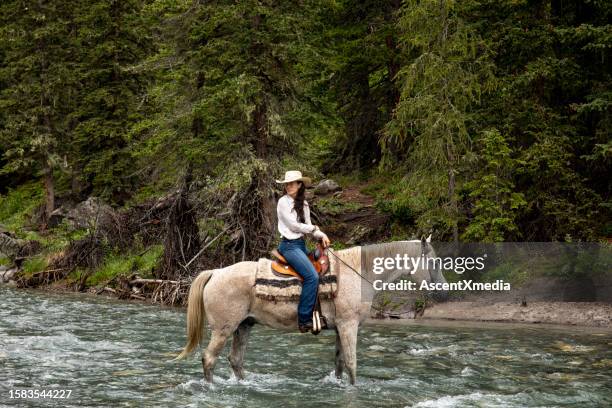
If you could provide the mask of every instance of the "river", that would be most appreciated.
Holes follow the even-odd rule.
[[[609,332],[592,329],[553,328],[544,326],[489,325],[371,324],[361,328],[358,349],[358,381],[356,387],[335,379],[333,374],[334,334],[325,332],[317,336],[295,333],[283,333],[259,326],[254,326],[245,359],[246,379],[241,382],[232,377],[226,350],[218,361],[213,386],[203,383],[199,353],[182,362],[170,361],[185,341],[185,314],[184,310],[78,294],[58,294],[0,287],[0,406],[125,407],[169,406],[210,407],[314,407],[323,406],[358,407],[612,407],[612,337]],[[10,394],[22,389],[72,390],[69,399],[11,399]]]

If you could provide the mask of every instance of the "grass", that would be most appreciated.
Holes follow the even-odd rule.
[[[330,215],[336,215],[341,214],[347,212],[354,211],[358,210],[363,207],[360,203],[350,202],[343,201],[337,198],[332,196],[333,197],[322,198],[316,201],[316,208],[323,213]]]
[[[30,182],[10,190],[5,194],[0,196],[0,224],[21,239],[36,240],[42,244],[43,248],[41,253],[24,261],[21,272],[26,278],[49,268],[49,263],[52,256],[65,249],[71,241],[78,240],[84,237],[90,232],[86,229],[72,230],[65,221],[58,226],[42,234],[27,229],[27,224],[34,211],[43,201],[43,189],[39,182]],[[89,275],[85,284],[92,286],[104,284],[116,277],[123,275],[127,276],[135,272],[144,278],[152,277],[151,270],[159,261],[163,252],[163,245],[154,245],[142,254],[142,248],[133,249],[136,253],[121,254],[115,253],[108,254],[102,265],[93,271],[89,271],[79,268],[74,271],[67,277],[68,281],[77,281],[85,274]],[[143,200],[152,196],[154,192],[142,190],[142,196],[137,198]],[[0,265],[9,265],[13,262],[5,256],[0,256]]]
[[[482,282],[495,282],[497,278],[518,286],[525,283],[532,274],[528,273],[527,269],[519,265],[511,263],[503,263],[484,273],[478,280]]]
[[[32,258],[25,260],[22,266],[22,273],[26,276],[31,276],[36,273],[43,271],[48,267],[48,257],[43,255],[39,255]]]
[[[85,283],[89,286],[97,286],[106,283],[119,276],[128,276],[133,273],[138,272],[141,277],[146,278],[152,277],[151,272],[152,268],[157,264],[163,253],[163,245],[154,245],[147,252],[139,256],[139,254],[110,254],[105,260],[102,266],[94,271]]]
[[[28,182],[15,189],[11,189],[4,195],[0,195],[0,224],[10,230],[15,232],[19,238],[30,239],[22,229],[38,205],[42,204],[43,196],[43,189],[39,182]]]

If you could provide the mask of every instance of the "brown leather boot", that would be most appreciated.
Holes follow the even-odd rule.
[[[306,333],[312,331],[313,327],[312,321],[308,323],[304,324],[300,324],[299,323],[298,328],[301,333]]]

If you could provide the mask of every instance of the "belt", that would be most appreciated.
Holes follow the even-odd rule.
[[[304,240],[304,238],[303,237],[292,239],[287,238],[281,235],[281,239],[284,241],[291,241]]]

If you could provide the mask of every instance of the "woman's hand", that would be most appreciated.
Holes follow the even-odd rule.
[[[313,236],[318,239],[321,240],[323,247],[326,248],[330,245],[331,242],[325,233],[320,230],[318,226],[314,226]]]
[[[321,240],[322,242],[323,248],[326,248],[330,246],[331,242],[327,236],[328,235],[324,235]]]

